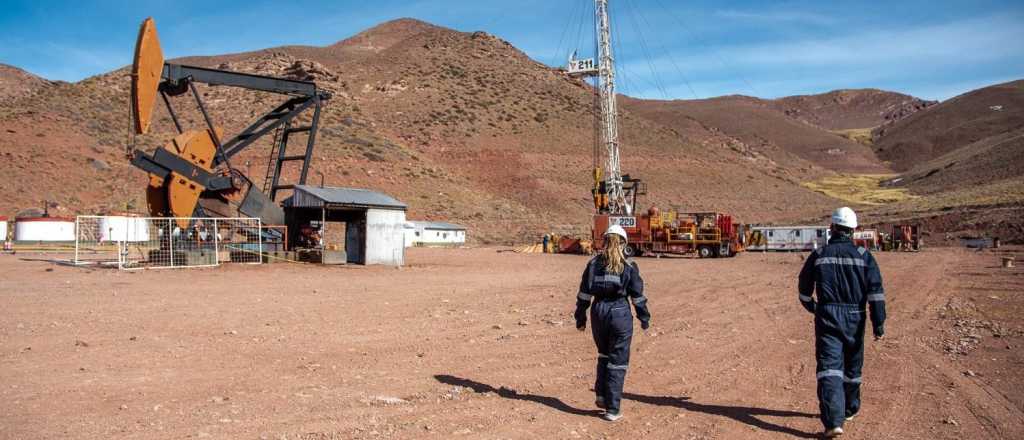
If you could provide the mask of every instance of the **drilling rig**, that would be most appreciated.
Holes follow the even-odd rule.
[[[595,210],[592,220],[593,249],[602,249],[604,245],[603,233],[611,225],[618,225],[624,228],[629,238],[624,252],[629,256],[648,254],[692,254],[702,258],[734,256],[743,250],[744,227],[734,221],[731,215],[715,212],[680,213],[673,210],[662,212],[655,206],[642,213],[636,210],[638,196],[647,194],[646,183],[622,173],[620,167],[620,143],[616,95],[614,57],[612,51],[612,32],[609,20],[609,0],[595,0],[595,16],[598,59],[577,59],[575,51],[570,57],[567,72],[573,78],[598,78],[595,86],[599,112],[597,116],[599,132],[594,151],[593,185],[592,192]],[[601,162],[602,154],[604,159],[603,168]]]
[[[612,34],[608,8],[609,0],[595,0],[595,21],[598,59],[577,59],[575,53],[570,57],[568,69],[569,76],[580,78],[597,77],[596,85],[598,108],[597,123],[599,132],[594,151],[593,184],[592,193],[595,211],[592,233],[596,248],[603,247],[603,232],[608,225],[617,224],[629,230],[637,226],[635,217],[637,197],[646,193],[646,187],[640,179],[634,179],[622,174],[620,166],[619,132],[615,82],[616,78],[612,48]],[[600,163],[603,154],[604,164]]]
[[[148,173],[147,203],[150,214],[159,217],[173,217],[181,229],[189,227],[190,217],[245,217],[260,218],[264,225],[285,225],[285,214],[277,199],[280,192],[305,183],[312,158],[322,105],[332,96],[329,92],[318,88],[316,83],[192,66],[165,61],[153,19],[148,17],[141,25],[136,45],[131,78],[131,101],[134,134],[148,134],[152,123],[154,108],[158,99],[163,102],[177,133],[170,142],[150,153],[128,146],[128,154],[132,164]],[[214,124],[196,84],[232,87],[284,96],[284,101],[229,139],[224,140],[223,130]],[[273,131],[273,143],[263,187],[258,187],[243,171],[231,165],[232,158]],[[206,125],[201,129],[186,129],[170,98],[191,95]],[[282,167],[289,162],[301,162],[298,180],[292,184],[281,183]],[[302,154],[287,154],[289,137],[301,133],[308,135]],[[312,111],[308,124],[299,125],[300,115]]]

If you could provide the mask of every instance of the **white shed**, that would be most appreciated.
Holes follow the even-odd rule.
[[[460,225],[444,222],[418,221],[411,221],[406,223],[405,230],[405,247],[420,246],[459,246],[464,244],[466,239],[466,228]]]
[[[369,265],[374,264],[400,266],[404,264],[404,228],[407,205],[385,194],[365,189],[351,188],[321,187],[297,185],[292,196],[285,202],[286,216],[290,225],[306,224],[320,228],[321,236],[330,239],[332,230],[344,230],[343,246],[348,263]],[[297,240],[298,230],[289,230],[290,240]]]

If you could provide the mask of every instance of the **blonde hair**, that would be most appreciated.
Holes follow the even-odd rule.
[[[605,237],[606,243],[604,254],[606,272],[610,273],[619,274],[623,272],[625,263],[624,249],[625,245],[624,240],[619,236],[614,234],[610,234]]]

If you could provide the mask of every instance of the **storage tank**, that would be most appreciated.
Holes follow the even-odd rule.
[[[71,242],[75,241],[75,223],[74,219],[59,217],[22,217],[15,220],[15,228],[14,241],[23,242]]]
[[[102,217],[99,222],[100,242],[112,241],[119,242],[142,242],[149,241],[149,222],[144,218],[125,216],[110,216],[106,217]]]

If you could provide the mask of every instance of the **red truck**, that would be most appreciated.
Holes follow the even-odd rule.
[[[731,257],[744,250],[743,239],[743,226],[734,222],[731,215],[713,212],[678,213],[673,210],[662,213],[655,206],[646,212],[630,216],[601,214],[595,215],[592,232],[594,249],[603,249],[603,234],[610,224],[617,224],[623,227],[629,236],[626,252],[628,256],[635,256],[665,254],[695,255],[701,258]]]

